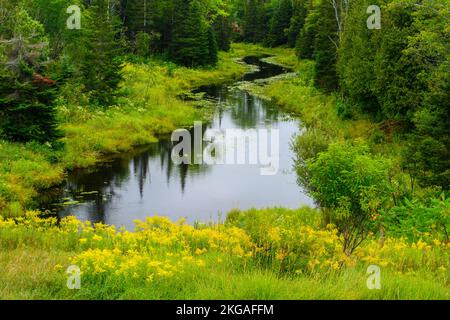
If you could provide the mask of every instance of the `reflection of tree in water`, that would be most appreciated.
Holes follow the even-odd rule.
[[[96,166],[95,170],[90,169],[78,170],[70,175],[65,186],[66,191],[59,199],[70,198],[82,202],[88,202],[88,218],[92,221],[105,221],[105,214],[112,204],[112,200],[118,197],[121,192],[116,192],[129,182],[131,172],[136,178],[141,199],[144,197],[145,183],[151,183],[152,170],[157,170],[164,174],[168,185],[172,180],[179,181],[183,194],[187,186],[187,177],[204,175],[211,169],[207,165],[183,165],[175,166],[170,158],[173,145],[170,139],[161,139],[158,143],[136,150],[132,153],[124,154],[103,165]],[[236,126],[244,129],[260,127],[261,123],[273,123],[278,122],[279,113],[277,108],[272,105],[272,103],[253,96],[242,90],[232,90],[220,85],[203,88],[198,91],[205,91],[209,98],[214,98],[218,104],[218,119],[220,128],[223,117],[228,112],[220,107],[224,101],[231,108],[230,113],[231,119]],[[260,62],[261,71],[243,77],[246,81],[278,75],[283,72],[282,68]],[[61,211],[67,213],[76,208],[70,206]],[[257,64],[251,58],[248,62]],[[203,126],[203,134],[207,127]],[[194,142],[192,138],[192,151]],[[204,142],[203,149],[207,146]]]
[[[232,106],[231,115],[233,122],[238,128],[248,129],[257,127],[262,123],[274,123],[278,121],[279,112],[270,102],[254,96],[242,90],[236,90],[229,94],[228,100]]]

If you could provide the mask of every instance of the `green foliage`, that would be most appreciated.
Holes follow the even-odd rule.
[[[133,39],[141,32],[148,33],[154,28],[154,11],[158,8],[155,8],[157,1],[148,0],[129,0],[125,1],[122,1],[124,21],[124,24],[127,29],[127,32],[130,38]]]
[[[229,51],[231,47],[231,35],[232,31],[230,19],[229,17],[219,16],[214,23],[213,27],[215,32],[215,37],[217,42],[217,46],[219,50],[224,51]]]
[[[315,35],[317,31],[320,14],[316,9],[308,10],[308,14],[305,20],[305,23],[298,36],[296,44],[296,51],[299,58],[304,59],[312,59],[314,52],[314,47]]]
[[[273,47],[282,45],[288,43],[288,38],[287,33],[290,26],[292,15],[293,8],[291,0],[280,0],[278,7],[275,11],[271,20],[269,33],[268,33],[266,41],[269,46]]]
[[[337,37],[336,23],[333,8],[331,2],[327,1],[323,1],[318,8],[319,16],[317,23],[318,26],[314,44],[314,58],[316,62],[316,83],[322,88],[330,91],[336,89],[338,86],[338,81],[336,69],[337,54],[336,54],[338,38]]]
[[[288,44],[291,48],[295,47],[300,33],[305,23],[306,15],[307,15],[306,2],[305,0],[297,0],[293,2],[293,11],[292,16],[288,30],[287,29]]]
[[[266,22],[266,13],[263,1],[259,0],[251,0],[244,2],[244,6],[243,31],[243,37],[246,42],[254,43],[258,43],[263,41],[265,36]]]
[[[385,159],[375,158],[369,154],[369,149],[363,145],[350,145],[346,143],[334,143],[329,146],[327,151],[318,154],[317,158],[309,161],[307,165],[309,173],[309,192],[319,205],[327,210],[326,213],[331,222],[337,226],[344,238],[344,253],[351,254],[365,238],[370,229],[369,224],[372,217],[385,205],[389,193],[388,172],[389,164]]]
[[[366,21],[368,17],[366,10],[369,5],[378,3],[366,0],[356,2],[351,6],[345,22],[345,31],[342,35],[338,52],[339,56],[337,67],[340,79],[340,84],[342,91],[349,102],[349,106],[352,107],[349,112],[359,112],[377,114],[380,110],[379,103],[373,89],[376,77],[374,66],[376,55],[376,47],[379,41],[377,35],[381,30],[370,30],[367,28]]]
[[[372,1],[359,1],[352,4],[345,21],[345,27],[341,39],[339,52],[338,69],[341,87],[351,113],[369,113],[378,119],[398,122],[403,130],[407,132],[407,147],[403,154],[403,167],[410,173],[415,184],[424,187],[435,185],[447,190],[450,185],[449,157],[450,151],[450,135],[449,118],[450,91],[449,82],[450,44],[448,32],[450,8],[447,1],[424,1],[420,6],[414,1],[391,0],[374,2],[382,7],[382,28],[378,30],[368,30],[365,24],[365,9]]]
[[[91,6],[85,11],[85,23],[86,27],[82,29],[81,45],[79,51],[76,52],[77,56],[77,61],[85,90],[89,93],[90,101],[94,104],[108,106],[114,103],[117,94],[116,90],[122,78],[121,73],[121,63],[118,57],[122,50],[121,43],[118,38],[120,30],[120,21],[114,7],[114,1],[104,0],[96,0],[91,2]]]
[[[57,128],[56,113],[54,102],[55,96],[54,81],[40,74],[45,74],[46,43],[40,41],[46,40],[43,34],[43,26],[29,16],[27,12],[17,7],[12,13],[17,22],[12,28],[11,39],[0,42],[2,46],[4,55],[0,61],[0,136],[11,141],[27,142],[33,140],[43,143],[56,141],[61,135]]]
[[[212,65],[216,65],[218,62],[218,49],[219,51],[218,45],[216,39],[216,35],[214,31],[213,27],[210,27],[207,32],[208,50],[208,55],[207,64]]]
[[[200,2],[196,0],[184,1],[180,0],[176,0],[175,3],[176,10],[174,14],[172,37],[170,47],[170,57],[176,62],[186,66],[193,67],[213,63],[217,58],[217,44],[214,39],[215,36],[202,18],[202,10]]]
[[[403,206],[397,206],[383,213],[381,217],[382,219],[381,223],[387,236],[405,237],[412,242],[416,242],[421,239],[424,240],[434,239],[449,243],[450,237],[450,199],[442,196],[442,199],[432,199],[430,205],[426,206],[417,201],[410,201],[406,199]]]
[[[135,43],[135,53],[140,56],[144,57],[148,57],[150,53],[151,36],[148,33],[144,32],[138,32],[136,36]]]

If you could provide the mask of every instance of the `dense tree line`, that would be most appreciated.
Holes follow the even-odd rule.
[[[132,54],[146,58],[154,54],[189,67],[212,66],[218,62],[218,50],[229,50],[231,40],[277,46],[283,45],[295,48],[299,59],[314,59],[316,69],[315,82],[318,87],[329,92],[337,92],[341,98],[339,113],[346,118],[365,113],[390,127],[394,126],[407,136],[410,146],[404,153],[404,166],[421,184],[438,185],[448,189],[450,180],[449,71],[449,26],[450,6],[447,0],[255,0],[0,0],[0,115],[0,129],[4,138],[20,141],[37,140],[43,142],[57,139],[54,104],[55,92],[68,84],[86,95],[91,105],[106,106],[114,104],[121,75],[123,56]],[[81,8],[81,30],[69,30],[66,26],[67,8],[75,4]],[[368,21],[370,14],[367,10],[371,5],[378,5],[381,10],[381,28],[368,28]]]
[[[380,122],[386,130],[395,130],[403,135],[410,146],[404,150],[403,165],[421,185],[435,185],[450,189],[450,92],[449,88],[450,52],[450,3],[446,0],[379,0],[375,1],[363,0],[354,1],[338,0],[298,0],[286,1],[242,0],[235,16],[244,31],[234,39],[250,42],[259,42],[271,46],[286,45],[295,48],[300,59],[311,59],[315,61],[315,81],[317,86],[325,91],[338,93],[341,98],[338,111],[342,117],[351,117],[360,114],[367,115]],[[378,28],[375,23],[378,18],[380,24]],[[380,13],[372,7],[378,6]]]
[[[124,56],[132,54],[145,57],[156,54],[180,64],[190,67],[215,65],[218,60],[218,51],[230,49],[231,33],[230,2],[218,0],[38,0],[0,0],[0,133],[2,137],[15,141],[26,141],[52,142],[59,138],[55,109],[56,92],[60,90],[77,97],[80,93],[86,96],[91,106],[109,106],[114,104],[121,78],[121,70]],[[79,27],[70,28],[68,19],[76,19],[79,15]]]

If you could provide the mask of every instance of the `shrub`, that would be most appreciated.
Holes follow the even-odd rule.
[[[331,223],[335,224],[344,237],[344,251],[348,256],[357,248],[366,237],[370,227],[370,221],[376,218],[387,199],[389,187],[388,178],[389,163],[385,159],[372,157],[366,145],[357,144],[353,145],[347,143],[340,142],[331,144],[326,152],[320,153],[316,159],[310,160],[307,165],[310,174],[309,187],[309,193],[324,210],[324,212]]]
[[[417,201],[410,201],[405,198],[404,205],[395,207],[385,212],[382,216],[382,223],[388,235],[401,237],[405,237],[409,240],[415,242],[419,240],[437,239],[448,243],[450,231],[450,198],[447,198],[443,195],[441,199],[433,199],[429,207]]]

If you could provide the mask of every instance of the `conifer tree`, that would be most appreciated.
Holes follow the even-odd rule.
[[[337,56],[337,45],[338,40],[336,23],[333,6],[330,1],[322,1],[318,9],[319,11],[318,26],[314,44],[314,58],[316,62],[316,82],[322,89],[331,90],[338,88],[338,80],[336,68]]]
[[[305,23],[307,11],[305,4],[305,0],[294,0],[293,5],[293,10],[292,17],[290,22],[290,26],[287,32],[288,41],[288,45],[292,48],[294,48],[297,40],[302,29]]]
[[[210,44],[208,40],[208,30],[202,16],[201,3],[197,0],[174,0],[174,8],[173,29],[170,47],[169,50],[171,58],[176,62],[189,67],[201,66],[207,64],[211,61],[210,52]]]
[[[216,65],[218,61],[218,45],[216,40],[216,36],[213,27],[209,27],[211,28],[208,28],[207,36],[208,42],[208,57],[207,64],[212,65]]]
[[[139,32],[150,32],[153,27],[153,4],[154,0],[124,0],[123,17],[123,23],[127,29],[127,33],[130,38],[134,39]]]
[[[314,52],[314,44],[315,38],[317,31],[318,23],[320,15],[318,10],[310,6],[307,11],[307,15],[303,26],[298,36],[296,43],[296,52],[298,57],[302,59],[312,59]]]
[[[105,106],[110,105],[114,102],[117,95],[116,91],[122,78],[121,71],[121,64],[118,58],[122,52],[122,48],[120,38],[120,22],[116,10],[119,6],[114,6],[115,2],[112,0],[93,0],[90,7],[86,11],[86,27],[82,29],[84,33],[81,42],[81,52],[79,55],[79,66],[84,86],[89,95],[92,103]]]
[[[273,47],[285,44],[288,42],[287,32],[290,25],[292,14],[292,7],[291,0],[280,0],[278,7],[275,12],[272,18],[270,25],[270,30],[267,39],[267,44]]]
[[[264,35],[264,28],[262,12],[262,4],[257,0],[248,0],[245,7],[244,16],[244,40],[248,42],[255,43],[262,42]]]
[[[231,38],[231,25],[230,20],[228,16],[222,16],[222,15],[217,17],[214,23],[214,28],[217,45],[218,49],[222,51],[228,51],[230,50]]]
[[[47,44],[43,35],[43,26],[31,18],[26,11],[18,7],[12,14],[16,23],[11,29],[10,35],[11,39],[1,41],[0,66],[0,137],[13,141],[25,142],[36,141],[40,143],[53,142],[62,136],[57,127],[56,110],[54,104],[55,96],[54,81],[45,76],[47,59],[46,52]]]

